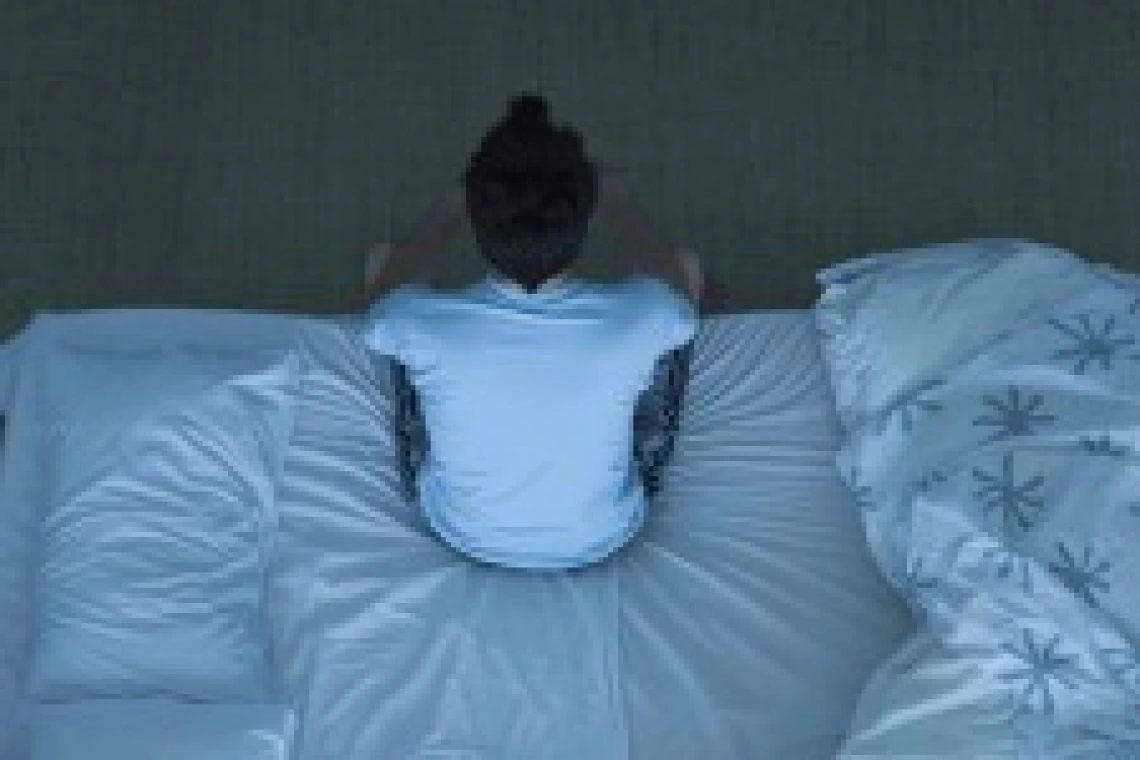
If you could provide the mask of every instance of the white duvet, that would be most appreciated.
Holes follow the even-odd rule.
[[[995,326],[993,338],[978,346],[947,345],[944,351],[970,350],[969,354],[852,431],[838,454],[838,466],[858,499],[869,547],[879,566],[922,618],[921,631],[875,675],[862,696],[840,758],[927,757],[1098,759],[1140,757],[1140,461],[1140,297],[1105,277],[1020,319]]]

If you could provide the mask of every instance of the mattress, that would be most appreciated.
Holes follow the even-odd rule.
[[[392,431],[397,402],[390,358],[371,358],[351,333],[334,323],[305,322],[300,340],[305,364],[301,402],[279,492],[281,519],[270,589],[274,662],[297,710],[296,756],[305,760],[581,760],[738,760],[831,758],[843,741],[862,688],[871,674],[916,628],[906,605],[881,575],[868,553],[855,501],[835,470],[840,430],[810,311],[782,311],[704,318],[697,336],[675,446],[641,534],[601,564],[554,573],[512,570],[470,561],[434,537],[402,485],[399,456]]]

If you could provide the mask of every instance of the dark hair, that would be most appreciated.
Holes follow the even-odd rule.
[[[485,135],[462,177],[466,192],[467,209],[480,253],[496,271],[533,293],[543,282],[567,269],[581,254],[588,223],[598,201],[598,170],[584,153],[582,136],[570,127],[553,128],[545,97],[525,93],[511,98],[507,115]]]

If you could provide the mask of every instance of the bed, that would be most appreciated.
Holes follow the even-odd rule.
[[[0,388],[8,416],[0,484],[0,705],[0,757],[134,759],[163,746],[169,758],[508,760],[620,760],[921,757],[1130,757],[1140,739],[1132,537],[1128,435],[1140,439],[1128,383],[1096,385],[1090,368],[1046,371],[1006,345],[1041,346],[1041,336],[1015,340],[1054,309],[1115,309],[1126,317],[1139,292],[1132,281],[1045,246],[1017,242],[975,242],[865,258],[820,274],[827,292],[815,310],[761,312],[705,318],[694,342],[677,433],[643,533],[601,564],[555,573],[525,573],[467,561],[432,535],[409,497],[400,368],[365,351],[348,319],[198,310],[130,310],[41,314],[7,347]],[[994,470],[972,456],[1012,456],[1014,443],[1045,457],[1046,439],[1022,435],[982,442],[956,438],[918,412],[952,409],[957,389],[1004,383],[1017,371],[1085,397],[1091,428],[1069,431],[1089,456],[1069,468],[1085,479],[1054,495],[1057,514],[1090,512],[1080,490],[1099,486],[1107,496],[1086,536],[1116,541],[1068,564],[1068,577],[1035,560],[1035,545],[991,512],[971,512],[954,489],[954,474]],[[1050,622],[1087,647],[1037,648],[1042,639],[1026,635],[1032,651],[1090,661],[1056,684],[1041,672],[1012,677],[1006,631],[1050,633]],[[1090,604],[1074,570],[1102,567],[1112,554],[1114,583]],[[1029,272],[1040,286],[986,308]],[[1023,574],[1050,594],[1017,594]],[[201,413],[184,411],[187,398],[209,398]],[[1083,434],[1116,425],[1108,443]],[[168,430],[152,425],[159,397]],[[912,447],[900,430],[929,437]],[[125,532],[126,518],[152,527]]]

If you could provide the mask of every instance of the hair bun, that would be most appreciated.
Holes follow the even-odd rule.
[[[512,99],[510,106],[509,120],[514,124],[536,125],[545,124],[549,117],[549,109],[545,98],[535,95],[521,95]]]

